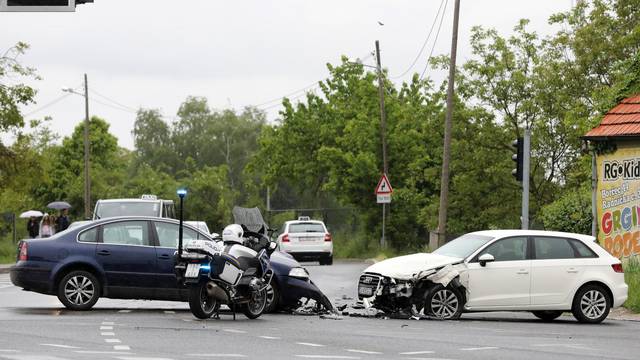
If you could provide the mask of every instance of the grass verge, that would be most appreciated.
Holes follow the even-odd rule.
[[[627,260],[624,266],[625,276],[625,280],[629,287],[628,298],[624,305],[624,307],[636,313],[640,313],[640,257],[636,256]]]
[[[15,263],[16,259],[16,246],[10,238],[0,238],[0,264],[11,264]]]

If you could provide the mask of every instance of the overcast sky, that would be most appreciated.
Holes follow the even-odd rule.
[[[93,4],[79,5],[75,13],[0,13],[0,52],[21,40],[32,47],[22,59],[23,64],[36,68],[43,79],[32,84],[38,89],[37,104],[24,108],[24,114],[28,114],[61,97],[61,87],[81,87],[84,73],[88,73],[90,93],[90,113],[108,120],[122,147],[133,148],[132,130],[136,108],[159,108],[169,119],[175,115],[180,104],[190,95],[206,96],[211,107],[221,109],[261,104],[303,88],[327,76],[326,63],[338,63],[342,54],[357,59],[373,51],[375,39],[380,40],[383,65],[393,77],[404,72],[414,60],[432,25],[441,0],[240,0],[229,1],[209,0],[96,0]],[[471,26],[495,27],[501,34],[509,34],[520,18],[530,18],[532,28],[543,36],[557,31],[548,24],[549,15],[571,8],[572,0],[461,0],[458,65],[470,57],[469,38]],[[77,95],[71,95],[27,118],[53,117],[52,128],[62,136],[69,135],[84,116],[84,99]],[[454,0],[449,0],[434,54],[449,54]],[[408,80],[413,72],[422,72],[435,34],[435,29],[427,48],[413,69],[404,78]],[[262,106],[274,120],[279,107],[277,101]],[[441,80],[444,74],[427,74]],[[113,101],[127,107],[119,109]],[[365,63],[374,64],[370,57]]]

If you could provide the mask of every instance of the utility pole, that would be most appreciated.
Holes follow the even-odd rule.
[[[90,172],[89,168],[90,164],[89,157],[89,125],[90,127],[89,113],[88,81],[86,72],[84,75],[84,86],[85,108],[84,136],[84,215],[85,219],[90,219],[90,206],[91,202],[90,195]]]
[[[444,129],[444,138],[443,155],[440,199],[438,221],[438,246],[442,246],[445,242],[447,218],[448,197],[449,183],[449,170],[452,123],[454,100],[453,101],[454,91],[457,44],[460,0],[455,0],[454,16],[452,37],[449,75],[447,97],[447,108]]]
[[[379,40],[375,40],[378,81],[379,99],[380,105],[381,127],[382,157],[383,155],[383,172],[385,176],[387,176],[388,170],[388,166],[386,142],[386,117],[384,97],[384,82],[381,64]],[[382,203],[382,236],[380,241],[380,245],[383,249],[386,245],[385,236],[386,205],[386,203]]]

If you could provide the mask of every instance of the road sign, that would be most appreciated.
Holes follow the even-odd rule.
[[[390,203],[391,201],[391,194],[389,193],[387,194],[377,194],[377,203]]]
[[[383,174],[377,186],[376,187],[375,192],[377,195],[386,194],[390,194],[394,191],[393,190],[389,181],[386,175],[387,174]]]

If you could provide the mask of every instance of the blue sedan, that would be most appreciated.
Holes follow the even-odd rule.
[[[12,283],[26,290],[56,296],[68,308],[74,310],[89,310],[100,298],[166,300],[175,301],[188,301],[188,290],[178,284],[174,270],[174,258],[177,247],[179,224],[178,220],[150,217],[119,217],[92,221],[67,230],[48,238],[23,240],[19,242],[17,263],[9,270]],[[295,260],[287,254],[276,252],[270,258],[275,275],[268,293],[268,311],[297,307],[300,298],[311,298],[320,301],[326,299],[309,278],[307,271]],[[183,239],[206,239],[214,241],[210,236],[186,224],[183,229]]]

